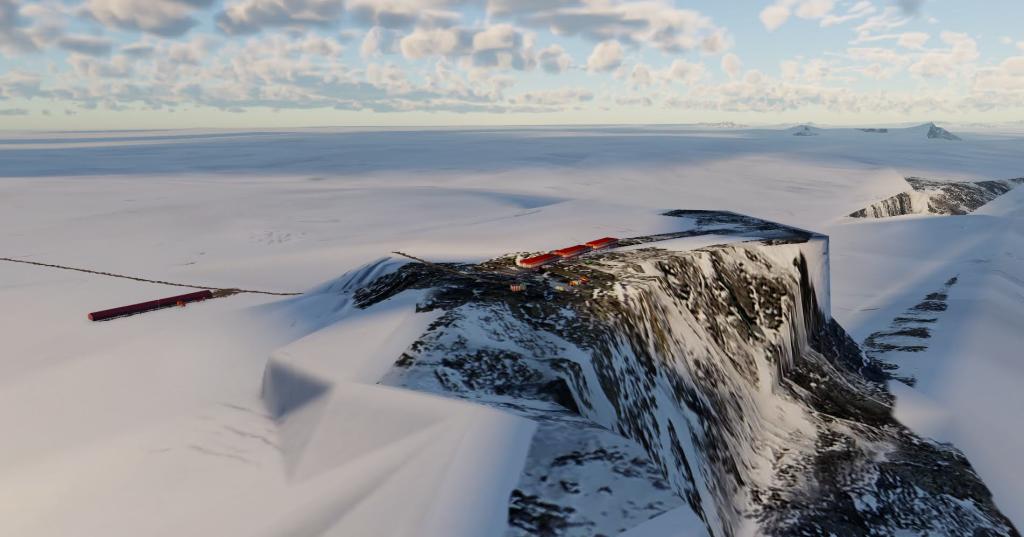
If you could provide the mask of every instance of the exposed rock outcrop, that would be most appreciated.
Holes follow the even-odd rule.
[[[961,140],[961,138],[953,134],[947,130],[932,123],[928,124],[927,138],[932,139],[939,139],[957,141]]]
[[[971,212],[1020,185],[1024,183],[1024,178],[1017,178],[1006,180],[994,180],[974,182],[946,182],[930,180],[918,177],[906,177],[911,189],[854,212],[848,215],[855,218],[881,218],[913,214],[961,215]]]
[[[558,270],[589,277],[589,286],[561,288],[557,272],[524,275],[511,270],[511,257],[479,265],[407,265],[355,292],[358,306],[365,308],[411,288],[430,291],[417,309],[439,313],[438,319],[402,355],[381,383],[471,400],[534,419],[539,425],[521,481],[510,499],[509,535],[611,535],[686,501],[714,536],[763,535],[896,535],[901,534],[1018,535],[967,461],[956,449],[917,437],[892,417],[891,400],[880,365],[867,357],[828,314],[828,238],[731,213],[673,211],[687,225],[684,231],[622,242],[628,248],[593,254],[562,264]],[[708,234],[734,236],[722,244],[691,249],[686,240]],[[525,293],[508,293],[509,278],[526,283]]]

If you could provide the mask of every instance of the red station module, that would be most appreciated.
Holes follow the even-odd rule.
[[[600,239],[595,240],[585,243],[586,245],[595,250],[605,248],[615,244],[618,240],[617,238],[609,237],[605,237]]]
[[[517,262],[518,265],[525,268],[536,268],[554,261],[558,259],[558,256],[552,253],[547,253],[522,259]]]
[[[578,256],[585,252],[590,251],[589,247],[585,245],[576,245],[573,246],[553,251],[552,253],[560,257],[565,258],[569,258]]]
[[[123,316],[129,315],[182,305],[187,303],[210,299],[214,296],[212,292],[208,290],[205,290],[196,292],[125,306],[89,313],[88,318],[93,321],[101,321]]]

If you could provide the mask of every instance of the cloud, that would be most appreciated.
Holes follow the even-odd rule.
[[[925,44],[930,38],[929,34],[921,32],[907,32],[900,35],[897,41],[899,45],[905,48],[918,50],[923,49]]]
[[[211,6],[214,0],[88,0],[82,9],[83,14],[109,27],[145,32],[167,37],[176,37],[184,34],[198,23],[191,15],[196,9]]]
[[[225,33],[232,35],[257,33],[268,27],[303,26],[328,26],[338,22],[345,11],[343,0],[237,0],[224,8],[216,17],[217,26]]]
[[[724,30],[713,23],[710,18],[694,10],[676,8],[666,2],[656,1],[629,1],[616,3],[601,1],[560,1],[540,2],[529,0],[517,6],[510,0],[496,2],[492,1],[488,7],[494,12],[512,16],[524,26],[548,30],[559,36],[581,36],[594,41],[604,41],[615,40],[623,43],[648,45],[667,52],[681,52],[705,47],[706,51],[720,52],[728,43]]]
[[[594,99],[594,95],[590,90],[575,88],[561,88],[563,89],[528,92],[518,95],[512,98],[512,103],[523,105],[537,105],[547,107],[562,107],[576,104],[580,104]]]
[[[365,26],[379,26],[391,29],[406,29],[416,25],[427,27],[451,27],[458,23],[461,17],[459,13],[440,9],[452,5],[461,3],[457,0],[348,0],[346,7],[353,20]]]
[[[704,65],[700,63],[693,63],[680,59],[675,59],[665,72],[664,75],[667,80],[673,80],[691,84],[700,81],[705,77],[706,69]]]
[[[67,35],[58,39],[57,43],[59,47],[65,50],[93,56],[105,56],[110,54],[113,45],[111,40],[103,38],[85,35]]]
[[[921,55],[917,62],[911,65],[908,69],[912,74],[926,78],[937,78],[941,77],[952,78],[961,73],[961,68],[979,57],[976,41],[966,34],[953,32],[942,32],[939,37],[950,47],[945,50],[931,51]]]
[[[150,58],[156,50],[154,46],[149,44],[139,42],[141,43],[133,43],[121,48],[120,53],[126,56],[136,58]]]
[[[853,41],[854,44],[883,39],[888,39],[894,37],[892,34],[886,34],[886,32],[892,32],[899,28],[904,26],[910,22],[912,18],[908,16],[898,8],[893,7],[889,7],[880,12],[871,16],[864,22],[855,28],[858,37]]]
[[[784,5],[778,4],[774,4],[763,9],[760,13],[759,18],[766,29],[773,31],[782,26],[788,19],[791,13],[790,8]]]
[[[904,13],[912,15],[919,13],[921,8],[926,0],[895,0],[895,2]]]
[[[449,56],[460,50],[468,50],[472,41],[472,35],[466,32],[450,29],[433,28],[435,29],[418,29],[400,40],[400,49],[404,57],[408,59],[420,59],[430,56]]]
[[[555,44],[547,47],[538,52],[536,60],[544,71],[551,74],[556,74],[564,72],[572,65],[572,57],[559,45]]]
[[[977,72],[974,78],[972,88],[975,91],[990,97],[989,102],[1000,102],[999,97],[1003,97],[1012,102],[1020,102],[1021,97],[1024,97],[1024,56],[1008,57],[996,66],[982,69]]]
[[[822,19],[831,14],[835,4],[834,0],[778,0],[773,4],[768,6],[760,12],[759,17],[765,28],[770,31],[774,31],[783,25],[793,15],[803,19]]]
[[[110,78],[127,78],[133,75],[134,72],[131,59],[126,56],[120,55],[114,57],[109,60],[98,59],[93,57],[78,55],[74,55],[69,59],[69,63],[77,76],[87,79]]]
[[[736,54],[730,53],[723,56],[721,63],[721,69],[731,78],[736,78],[740,73],[742,66],[742,62]]]
[[[398,45],[399,35],[396,31],[374,25],[365,35],[360,47],[360,53],[363,58],[368,58],[384,54],[393,53],[398,51]]]
[[[498,24],[476,33],[473,37],[473,50],[477,52],[492,50],[501,50],[515,48],[519,48],[522,38],[521,33],[512,26],[508,24]]]
[[[0,109],[0,116],[22,116],[29,115],[29,110],[22,108],[8,108],[6,109]]]
[[[862,0],[854,4],[844,15],[829,14],[824,16],[821,21],[820,26],[825,27],[830,27],[866,17],[878,11],[873,4],[867,0]]]
[[[12,53],[27,52],[36,50],[37,46],[30,33],[26,28],[30,23],[22,14],[22,7],[19,0],[0,0],[0,51],[6,51]]]
[[[534,38],[531,33],[526,33],[508,24],[497,24],[472,34],[472,64],[479,67],[497,67],[503,69],[514,69],[519,70],[532,69],[536,64],[536,59],[533,53],[533,44]]]
[[[642,87],[651,85],[654,79],[650,67],[644,64],[636,64],[634,67],[630,75],[630,82],[635,87]]]
[[[588,70],[592,72],[605,72],[613,70],[619,67],[622,63],[624,56],[623,50],[621,45],[618,41],[612,40],[597,43],[588,59],[587,64]]]
[[[819,19],[824,17],[830,13],[834,7],[834,0],[804,0],[797,5],[796,14],[799,17],[805,19]]]
[[[46,96],[47,92],[41,89],[41,77],[38,75],[18,70],[14,70],[0,74],[0,96],[10,99],[17,98],[30,98],[42,96]]]

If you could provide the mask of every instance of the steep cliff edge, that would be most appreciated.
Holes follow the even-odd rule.
[[[509,498],[509,535],[580,536],[613,535],[686,502],[711,535],[896,535],[906,532],[957,535],[1018,535],[964,457],[956,449],[917,437],[892,418],[891,399],[880,366],[866,357],[828,313],[828,237],[729,213],[673,211],[684,231],[621,241],[622,248],[594,253],[559,265],[560,272],[588,276],[588,286],[564,287],[557,273],[516,273],[508,257],[477,265],[406,265],[358,289],[353,296],[356,307],[367,309],[411,289],[424,293],[415,308],[437,317],[399,357],[380,383],[460,398],[529,418],[538,424],[521,478]],[[509,293],[509,279],[527,285],[523,293]]]

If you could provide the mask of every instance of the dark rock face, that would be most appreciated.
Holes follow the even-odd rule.
[[[890,129],[884,128],[861,128],[860,131],[868,133],[888,133]]]
[[[946,129],[939,127],[934,124],[929,124],[929,129],[927,133],[927,138],[932,139],[939,139],[957,141],[962,139],[946,130]]]
[[[848,215],[857,218],[881,218],[911,214],[961,215],[970,213],[1023,183],[1024,178],[970,182],[940,182],[917,177],[907,177],[906,180],[911,187],[910,191],[901,193]]]
[[[412,263],[356,292],[356,302],[365,308],[412,287],[433,290],[419,308],[444,314],[401,356],[382,383],[477,401],[535,420],[539,425],[520,484],[510,497],[509,535],[612,535],[685,502],[704,521],[710,535],[1018,535],[964,457],[953,448],[916,437],[893,418],[885,371],[861,350],[828,315],[827,305],[827,238],[730,213],[684,212],[668,213],[692,221],[691,231],[629,240],[634,249],[591,254],[561,265],[559,270],[588,276],[591,285],[557,291],[557,273],[515,275],[528,286],[524,293],[507,292],[508,259],[472,266],[434,267]],[[693,250],[658,248],[658,241],[716,228],[756,234],[754,240]]]
[[[865,339],[863,346],[868,357],[880,364],[891,378],[912,386],[916,383],[915,377],[905,369],[901,370],[900,363],[910,359],[901,353],[918,353],[928,349],[928,341],[939,318],[948,308],[947,300],[949,291],[959,279],[955,276],[946,281],[941,289],[926,295],[921,301],[893,319],[888,328],[871,334]]]
[[[811,127],[807,125],[801,125],[797,127],[793,133],[794,136],[816,136],[819,134]]]

